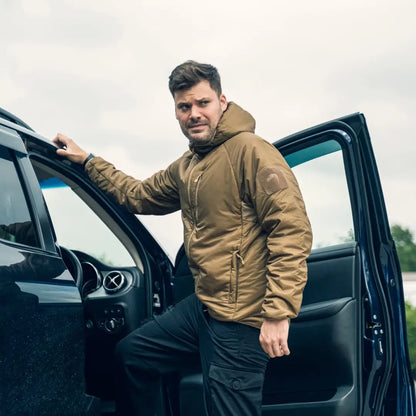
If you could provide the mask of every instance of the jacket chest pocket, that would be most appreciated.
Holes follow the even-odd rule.
[[[240,267],[244,265],[244,260],[240,253],[238,249],[232,252],[231,263],[230,275],[229,292],[229,296],[228,303],[237,303],[238,293],[239,278],[240,272]]]

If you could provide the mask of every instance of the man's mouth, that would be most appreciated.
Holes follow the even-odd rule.
[[[199,123],[201,124],[193,124],[188,126],[188,129],[196,129],[201,128],[207,125],[203,123]]]

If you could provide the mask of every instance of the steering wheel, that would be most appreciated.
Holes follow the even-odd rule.
[[[81,264],[79,260],[72,251],[62,246],[60,246],[62,257],[64,262],[73,278],[75,282],[77,287],[80,289],[82,285],[83,281],[83,273]]]

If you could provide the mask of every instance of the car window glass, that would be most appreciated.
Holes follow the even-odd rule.
[[[0,239],[9,241],[34,247],[40,247],[39,240],[36,230],[31,217],[28,205],[16,167],[10,152],[5,148],[0,146],[0,174],[1,182],[0,205]]]
[[[291,167],[298,181],[305,203],[308,215],[312,226],[313,236],[313,249],[343,243],[354,240],[353,223],[350,200],[345,173],[341,146],[333,139],[291,154],[285,158]]]
[[[108,265],[115,266],[135,266],[135,263],[127,250],[124,246],[95,212],[68,186],[58,178],[52,177],[45,180],[39,180],[43,193],[51,218],[57,238],[58,244],[73,250],[78,250],[90,255]]]

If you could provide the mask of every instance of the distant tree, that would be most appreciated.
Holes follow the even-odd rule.
[[[347,233],[347,236],[343,237],[340,238],[341,241],[346,243],[355,241],[355,235],[353,229],[349,229]]]
[[[112,260],[109,259],[106,253],[102,253],[101,255],[96,255],[96,258],[102,263],[109,266],[113,266],[115,265]]]
[[[406,302],[406,310],[407,332],[408,342],[411,365],[414,378],[416,378],[416,308]]]
[[[396,245],[397,250],[402,272],[416,271],[416,246],[412,232],[407,228],[403,228],[399,225],[396,224],[391,227],[391,233]]]

